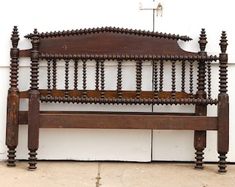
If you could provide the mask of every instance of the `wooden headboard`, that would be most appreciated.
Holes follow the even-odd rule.
[[[129,104],[194,104],[199,103],[212,104],[216,104],[217,100],[211,98],[211,80],[210,70],[211,62],[220,59],[216,56],[208,56],[205,50],[205,42],[204,29],[202,31],[199,42],[201,50],[197,53],[190,52],[182,50],[177,43],[178,40],[187,41],[192,39],[187,36],[183,36],[154,32],[106,27],[105,28],[85,29],[68,31],[44,33],[38,33],[35,28],[34,33],[24,36],[32,41],[32,49],[19,50],[19,57],[31,57],[32,61],[31,68],[33,72],[31,75],[31,88],[38,89],[38,81],[39,77],[37,72],[39,60],[47,60],[47,89],[40,89],[41,101],[49,102],[96,103]],[[136,91],[122,90],[122,64],[129,60],[136,61]],[[117,64],[116,86],[116,90],[105,90],[105,61],[111,61]],[[153,72],[153,91],[147,91],[142,89],[142,72],[143,64],[147,61],[151,61]],[[87,90],[87,73],[86,66],[87,61],[94,61],[96,69],[94,90]],[[65,85],[63,90],[57,88],[57,77],[62,75],[57,75],[57,65],[62,59],[65,64]],[[164,64],[167,60],[171,63],[171,90],[164,90],[164,68]],[[199,79],[198,85],[198,90],[195,90],[195,85],[193,82],[193,77],[198,70],[196,67],[198,63],[204,76]],[[78,63],[82,62],[82,72],[83,76],[82,85],[82,89],[78,90]],[[195,92],[201,90],[205,91],[205,85],[208,85],[208,97],[199,98]],[[73,74],[74,80],[73,87],[69,89],[69,76]],[[181,77],[181,88],[176,88],[176,76]],[[176,75],[176,66],[177,62],[181,67],[181,75]],[[28,91],[20,93],[23,98],[28,98]],[[186,80],[186,73],[190,73],[189,80]],[[207,80],[204,72],[209,71]],[[74,69],[71,73],[71,63]]]
[[[38,35],[40,40],[39,50],[42,56],[61,56],[66,57],[71,55],[74,56],[81,57],[115,59],[125,58],[134,59],[141,57],[147,59],[151,59],[156,58],[156,55],[172,55],[197,56],[197,54],[184,51],[177,45],[177,40],[181,40],[186,41],[191,40],[189,37],[185,36],[174,35],[142,31],[123,29],[108,27],[104,28],[89,29],[70,31],[56,32],[46,33],[42,33]],[[34,34],[30,34],[25,37],[31,39],[34,37]]]

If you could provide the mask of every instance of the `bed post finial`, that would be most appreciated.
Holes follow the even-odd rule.
[[[206,32],[204,28],[203,29],[202,27],[201,32],[198,43],[199,43],[200,47],[200,52],[205,52],[205,50],[207,42]]]
[[[18,87],[18,77],[19,59],[19,54],[18,43],[20,38],[19,37],[18,29],[17,26],[14,26],[11,37],[12,46],[10,56],[11,56],[10,73],[10,89],[18,90],[17,85]]]
[[[206,74],[205,69],[205,62],[206,61],[203,60],[199,61],[198,72],[198,92],[199,92],[201,93],[198,93],[202,95],[205,90],[205,78]],[[199,55],[204,56],[208,55],[207,54],[205,50],[206,48],[207,41],[206,32],[204,28],[201,31],[201,32],[198,43],[199,43],[200,48]]]
[[[19,40],[19,38],[18,27],[16,26],[13,27],[12,35],[11,39],[13,48],[17,48]]]
[[[227,42],[227,38],[226,31],[222,31],[221,38],[220,42],[221,52],[224,53],[226,52],[228,43]]]
[[[33,90],[37,90],[38,88],[38,68],[39,62],[38,64],[39,58],[39,42],[40,44],[39,38],[39,34],[37,30],[38,29],[34,29],[34,30],[33,34],[31,38],[32,42],[31,40],[32,45],[31,60],[32,61],[31,66],[31,89]]]
[[[19,109],[19,99],[18,80],[19,60],[19,48],[18,50],[19,35],[17,26],[14,26],[11,37],[12,47],[10,53],[11,60],[10,67],[10,87],[8,91],[7,106],[7,114],[6,135],[6,144],[8,148],[8,156],[7,165],[10,166],[15,166],[15,161],[16,154],[15,156],[16,151],[15,150],[18,144],[18,127],[19,123],[18,119]]]
[[[35,28],[33,33],[34,35],[38,35],[39,34],[36,28]]]
[[[224,30],[221,35],[220,46],[221,52],[219,58],[219,63],[220,61],[219,65],[220,71],[219,92],[221,94],[226,94],[227,92],[227,70],[228,56],[226,52],[227,48],[228,45],[227,40],[226,32]]]
[[[229,149],[229,97],[227,93],[227,74],[228,60],[228,56],[226,52],[228,46],[226,33],[224,30],[221,35],[220,45],[221,51],[220,55],[219,56],[219,85],[218,106],[218,132],[217,136],[218,140],[218,147],[217,147],[219,155],[219,165],[218,163],[219,168],[218,172],[226,172],[226,155]]]

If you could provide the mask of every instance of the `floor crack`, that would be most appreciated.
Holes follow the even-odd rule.
[[[101,179],[100,170],[101,172],[101,165],[98,161],[98,170],[96,180],[96,186],[94,187],[100,187],[101,185],[100,181]]]

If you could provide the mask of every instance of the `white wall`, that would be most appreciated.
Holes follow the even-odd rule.
[[[1,87],[0,96],[0,159],[6,159],[5,135],[6,111],[6,100],[9,76],[9,60],[10,36],[13,25],[18,25],[21,39],[19,44],[20,48],[29,48],[30,44],[23,36],[33,31],[33,28],[38,28],[39,32],[82,28],[86,27],[109,26],[113,26],[152,30],[152,11],[138,11],[140,0],[99,0],[101,1],[93,0],[86,1],[78,0],[56,1],[48,1],[44,0],[38,1],[26,0],[14,1],[0,2],[0,17],[1,21],[0,34],[0,73],[1,77],[0,82]],[[42,129],[40,132],[40,145],[38,157],[42,159],[66,159],[89,160],[118,160],[141,161],[150,161],[152,156],[153,160],[194,160],[193,137],[193,132],[189,131],[154,131],[151,139],[151,130],[107,130],[85,129],[81,130],[61,129]],[[198,37],[202,27],[206,28],[208,36],[208,44],[207,51],[214,55],[219,53],[219,42],[221,31],[226,30],[228,34],[229,72],[229,80],[230,108],[231,116],[234,112],[235,96],[235,90],[232,89],[235,84],[235,66],[233,63],[235,58],[231,51],[235,51],[235,43],[233,37],[235,29],[233,25],[232,19],[235,15],[233,8],[233,1],[221,1],[217,0],[211,1],[200,0],[196,1],[182,0],[173,1],[169,0],[165,0],[161,2],[164,8],[162,18],[157,18],[156,23],[156,29],[157,31],[188,35],[195,40],[181,45],[185,50],[198,51]],[[111,107],[107,108],[102,106],[82,106],[82,110],[92,110],[96,109],[100,110],[151,111],[151,106],[137,106]],[[207,161],[217,161],[216,144],[216,133],[210,132],[208,136],[207,148],[205,156]],[[17,158],[23,159],[27,158],[27,131],[26,127],[21,127],[20,130]],[[20,80],[21,88],[28,89],[28,80],[29,74],[28,61],[21,62]],[[233,125],[235,121],[232,117],[230,117],[230,152],[228,155],[228,161],[235,161],[235,139],[232,135],[235,131]],[[213,94],[217,94],[218,79],[216,78],[218,70],[218,64],[213,64],[214,87]],[[147,76],[150,71],[147,66],[144,80],[146,89],[151,89],[151,85],[147,84],[149,76]],[[208,111],[210,115],[216,114],[216,108],[210,107]],[[130,63],[125,68],[125,72],[134,71]],[[66,109],[70,109],[79,107],[82,105],[65,105]],[[127,84],[131,84],[132,80],[124,79]],[[151,2],[150,0],[142,0],[143,4]],[[53,109],[61,106],[53,105]],[[27,103],[22,103],[24,109]],[[109,66],[110,71],[115,67]],[[42,106],[45,110],[49,106]],[[153,108],[156,112],[157,107]],[[151,152],[151,146],[154,148]],[[111,82],[108,86],[112,86]]]

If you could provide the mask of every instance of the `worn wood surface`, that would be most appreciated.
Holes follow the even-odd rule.
[[[200,131],[195,131],[194,134],[194,147],[196,151],[195,153],[196,155],[195,160],[196,158],[195,167],[197,169],[203,169],[204,150],[206,147],[206,136],[207,132],[202,130]],[[197,90],[196,97],[202,99],[206,99],[207,97],[206,88],[205,90],[206,84],[206,61],[201,59],[198,63],[198,75]],[[204,29],[202,29],[201,32],[198,43],[200,48],[199,54],[203,56],[207,56],[207,54],[205,50],[206,49],[207,39],[206,33]],[[206,116],[207,114],[207,105],[199,104],[198,103],[195,107],[195,112],[197,116]],[[208,75],[208,80],[207,84],[209,84],[210,83],[209,74]]]
[[[228,44],[227,41],[227,36],[225,31],[223,31],[221,35],[220,46],[221,52],[219,62],[220,60],[219,71],[220,75],[219,80],[219,90],[218,101],[219,99],[218,108],[218,135],[217,133],[218,138],[218,142],[217,147],[219,155],[219,172],[223,173],[227,171],[226,168],[226,154],[228,153],[229,147],[229,96],[227,92],[227,81],[228,77],[227,73],[228,61],[228,55],[226,52]]]
[[[220,42],[221,52],[219,56],[207,55],[205,50],[207,42],[206,31],[202,29],[199,39],[199,53],[185,51],[180,48],[177,42],[178,40],[189,41],[189,37],[176,35],[110,27],[45,33],[38,33],[37,30],[26,36],[32,42],[32,48],[21,50],[17,48],[19,37],[17,28],[15,27],[12,34],[10,85],[8,96],[7,132],[6,141],[8,148],[8,166],[14,166],[15,160],[15,150],[18,142],[18,127],[19,123],[28,125],[29,170],[36,169],[37,150],[39,146],[39,128],[84,128],[135,129],[194,130],[194,146],[196,150],[196,168],[203,168],[203,151],[206,146],[206,131],[211,130],[218,131],[219,172],[226,172],[226,156],[229,144],[229,112],[228,108],[229,102],[227,91],[227,36],[223,31]],[[153,113],[133,112],[94,112],[64,111],[40,111],[40,102],[52,103],[57,102],[61,103],[104,104],[128,104],[135,105],[139,104],[158,105],[183,105],[187,104],[195,106],[195,113],[163,113],[157,112]],[[19,57],[31,57],[31,64],[30,89],[23,91],[18,89]],[[123,64],[129,60],[135,61],[135,73],[129,75],[135,77],[135,90],[123,89]],[[211,98],[211,63],[220,60],[219,72],[219,93],[218,98]],[[153,90],[143,90],[143,64],[150,60],[153,74]],[[116,64],[116,76],[113,82],[116,86],[116,90],[107,90],[107,81],[106,62],[111,60]],[[87,89],[88,82],[87,69],[87,64],[90,60],[94,61],[95,68],[94,79],[94,89]],[[207,117],[207,106],[215,104],[218,108],[218,115],[213,117]],[[39,76],[40,60],[47,60],[46,77]],[[28,111],[19,111],[20,98],[29,100]],[[64,88],[58,88],[58,80],[60,76],[64,76]],[[60,60],[64,65],[64,70],[62,74],[58,70]],[[47,86],[39,88],[39,79],[45,81]],[[169,75],[166,72],[166,62],[170,63]],[[170,90],[165,89],[170,80]],[[177,85],[177,80],[180,80],[180,86]],[[179,72],[176,67],[181,67]],[[197,81],[194,80],[197,75]]]
[[[18,85],[18,81],[19,61],[19,48],[18,50],[19,35],[17,27],[14,27],[12,32],[11,39],[12,47],[10,53],[11,60],[10,69],[10,86],[8,91],[7,104],[7,109],[6,130],[6,145],[8,148],[8,156],[7,165],[11,167],[15,166],[16,148],[18,144],[18,136],[19,118],[18,120],[19,112],[19,105],[20,101]]]

